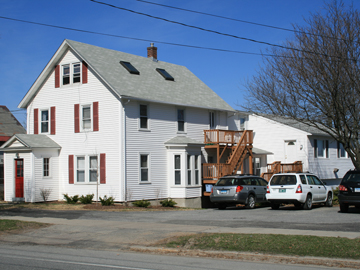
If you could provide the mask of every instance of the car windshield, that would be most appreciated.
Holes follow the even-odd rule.
[[[296,183],[296,176],[294,175],[275,175],[271,180],[270,184],[273,185],[295,185]]]
[[[242,179],[234,178],[222,178],[214,185],[217,186],[232,186],[243,185],[243,183]]]
[[[356,172],[352,171],[354,172],[347,173],[342,180],[341,183],[360,183],[360,172]]]

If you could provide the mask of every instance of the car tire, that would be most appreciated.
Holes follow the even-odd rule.
[[[325,205],[328,207],[332,207],[333,205],[332,193],[330,191],[327,196],[327,201],[326,199]]]
[[[340,204],[340,211],[343,213],[347,213],[348,211],[349,205],[347,204]]]
[[[303,206],[303,209],[306,210],[311,210],[312,208],[312,197],[311,195],[307,195],[305,202]]]
[[[274,211],[275,210],[279,209],[280,205],[280,204],[271,203],[271,207]]]
[[[219,210],[225,210],[227,206],[224,204],[219,204],[218,207]]]
[[[253,195],[249,195],[247,199],[246,208],[249,209],[253,209],[255,208],[256,200],[254,196]]]

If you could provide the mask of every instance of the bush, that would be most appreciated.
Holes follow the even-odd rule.
[[[83,194],[79,199],[79,201],[83,204],[91,204],[94,196],[94,194],[89,194],[85,196]]]
[[[174,207],[177,203],[171,199],[166,199],[162,201],[160,201],[160,204],[164,207]]]
[[[132,203],[134,206],[138,207],[142,207],[147,208],[151,203],[149,201],[143,200],[138,200],[140,201],[136,201]]]
[[[79,198],[79,196],[77,195],[71,196],[73,197],[66,195],[68,194],[64,194],[64,198],[65,198],[67,203],[70,204],[74,204],[78,202]]]
[[[50,189],[41,188],[40,190],[40,194],[43,199],[44,202],[47,202],[52,190]]]
[[[102,206],[109,206],[114,204],[114,198],[110,196],[108,199],[106,195],[105,194],[104,198],[99,197],[100,201]]]

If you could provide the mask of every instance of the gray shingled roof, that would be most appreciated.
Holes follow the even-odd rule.
[[[273,153],[259,148],[253,147],[252,149],[252,153],[255,154],[264,154],[268,155],[269,154],[273,154]]]
[[[315,127],[310,126],[303,123],[290,118],[279,116],[271,115],[261,114],[261,116],[283,124],[309,133],[312,135],[325,136],[329,136],[329,134]]]
[[[59,145],[46,135],[34,134],[15,134],[8,142],[13,141],[11,140],[16,139],[24,145],[24,148],[31,148],[29,149],[38,148],[54,148],[59,149],[62,147]],[[6,144],[2,146],[6,149],[7,143]],[[14,149],[16,148],[7,148],[9,150]]]
[[[204,145],[204,143],[190,138],[185,136],[178,136],[171,139],[164,143],[166,144],[164,145],[169,144],[189,144]]]
[[[67,44],[74,50],[76,54],[88,63],[89,67],[93,70],[120,96],[163,103],[186,106],[223,110],[233,111],[235,110],[191,72],[186,67],[159,61],[155,61],[150,58],[142,57],[122,52],[99,47],[70,40],[66,40]],[[131,74],[118,62],[126,61],[131,63],[140,73],[140,75]],[[156,68],[165,69],[176,81],[166,81],[156,70]]]
[[[7,136],[5,137],[10,137],[14,135],[15,134],[22,134],[26,133],[26,131],[23,127],[13,115],[6,106],[0,106],[0,137]]]

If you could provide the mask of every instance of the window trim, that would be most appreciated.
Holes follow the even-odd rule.
[[[90,154],[92,155],[75,155],[74,158],[74,184],[82,185],[86,184],[89,185],[93,185],[98,183],[100,186],[100,163],[99,165],[100,159],[100,155],[94,155]],[[97,169],[96,167],[97,175],[97,181],[90,181],[90,175],[91,177],[90,170],[91,170],[90,165],[90,158],[92,157],[96,157],[97,159]],[[84,171],[84,181],[79,183],[78,178],[78,170],[79,172],[78,163],[78,158],[84,158],[84,167],[82,171]]]
[[[82,65],[83,63],[80,61],[75,61],[77,62],[72,62],[64,64],[61,64],[60,73],[60,84],[62,87],[73,86],[71,85],[82,83],[83,70]],[[69,83],[64,84],[64,69],[67,65],[69,69],[69,76],[68,74],[69,79]],[[79,74],[79,82],[74,82],[74,74],[75,65],[79,65],[79,73],[75,73],[78,74]]]
[[[150,130],[149,111],[149,105],[147,104],[142,104],[144,103],[140,104],[139,105],[139,130],[143,130],[148,131]],[[142,106],[146,106],[146,116],[142,116],[141,113],[141,108]],[[146,118],[146,127],[142,127],[141,124],[141,120],[142,118]]]
[[[212,129],[216,129],[216,116],[214,111],[210,111],[209,114],[209,128]]]
[[[324,159],[329,158],[329,141],[325,139],[314,139],[314,157],[317,158]],[[319,156],[319,141],[322,141],[323,143],[323,151],[321,156]]]
[[[183,108],[177,108],[176,111],[176,127],[177,133],[186,133],[186,110]],[[183,111],[183,120],[179,120],[179,111]],[[179,125],[182,121],[183,123],[183,130],[179,130]]]
[[[343,146],[340,142],[337,142],[337,158],[342,159],[349,158],[348,154],[345,150]],[[341,155],[341,151],[344,151],[344,156]]]
[[[51,158],[49,157],[44,157],[42,160],[42,177],[45,178],[51,178],[51,163],[52,165]],[[47,175],[45,175],[46,170],[45,167],[45,160],[49,161],[47,163]]]
[[[80,131],[83,132],[93,131],[93,121],[94,123],[93,114],[93,105],[92,103],[90,104],[84,104],[80,105],[80,120],[79,118],[80,124]],[[90,109],[90,128],[84,128],[84,118],[83,109],[89,107]]]
[[[39,109],[39,119],[40,117],[39,126],[39,134],[50,134],[51,128],[51,110],[48,108],[44,109]],[[47,130],[48,128],[47,132],[43,132],[42,129],[42,123],[46,121],[43,121],[42,118],[42,112],[45,112],[46,110],[48,114],[47,125]]]
[[[143,152],[139,153],[139,167],[138,165],[139,171],[139,179],[138,177],[139,184],[146,184],[151,183],[151,175],[150,164],[151,160],[150,157],[150,153],[146,153]],[[142,165],[141,159],[143,155],[147,157],[147,167],[141,167]],[[146,181],[142,181],[142,169],[146,169],[145,168],[147,169],[147,179]]]
[[[182,160],[182,155],[180,154],[175,154],[175,152],[173,156],[174,172],[174,186],[181,186],[182,184],[182,179],[181,174],[182,174],[181,172],[182,168],[181,164],[182,162],[181,158]],[[180,165],[178,169],[176,166],[176,159],[177,155],[180,159]],[[177,176],[176,172],[179,172],[179,178],[180,182],[178,183],[176,183],[176,174]]]

